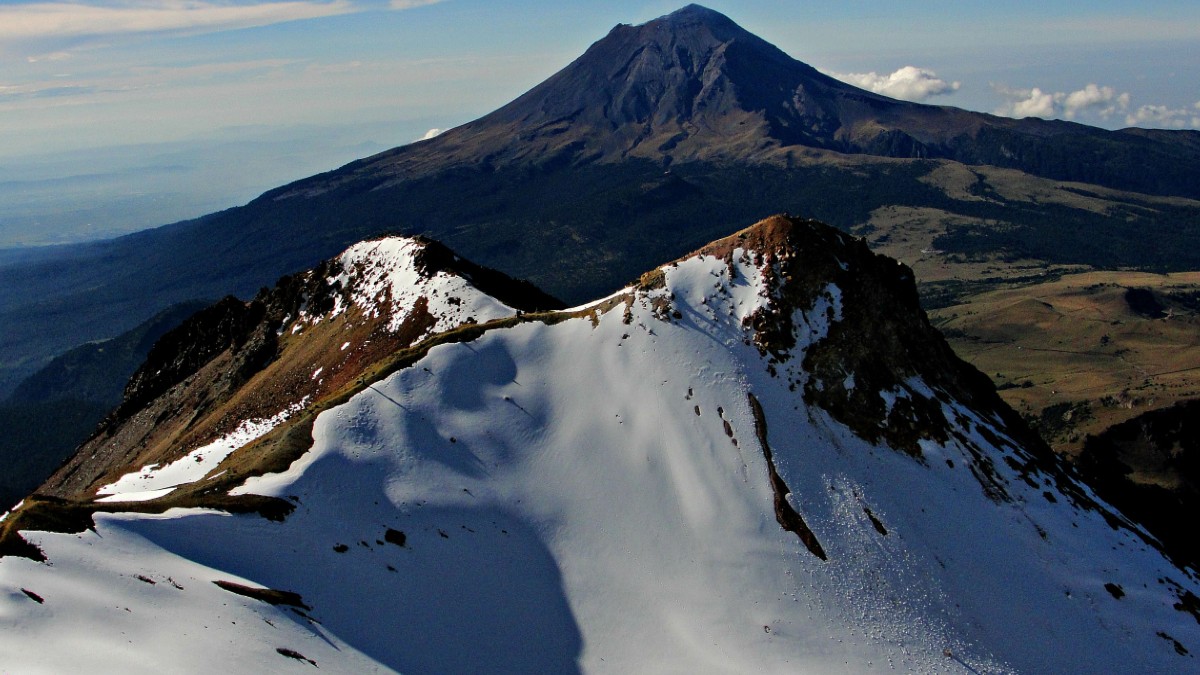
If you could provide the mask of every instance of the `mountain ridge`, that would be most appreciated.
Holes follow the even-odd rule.
[[[255,440],[325,407],[370,387],[370,379],[406,366],[443,340],[473,340],[488,332],[530,322],[552,324],[642,300],[656,320],[673,323],[682,319],[662,292],[667,271],[689,261],[714,259],[734,269],[738,263],[759,269],[763,279],[718,278],[715,288],[726,295],[733,284],[755,282],[757,306],[742,309],[737,327],[765,362],[767,372],[860,437],[921,458],[921,440],[950,441],[952,422],[940,409],[952,397],[991,419],[1028,453],[1020,463],[1024,471],[1045,472],[1063,486],[1070,480],[1054,454],[999,397],[989,379],[953,354],[919,307],[911,269],[871,252],[862,241],[817,222],[778,214],[709,244],[649,272],[607,299],[564,311],[560,301],[465,260],[442,245],[422,237],[386,237],[366,240],[306,272],[284,278],[247,303],[228,297],[199,312],[158,340],[128,383],[123,399],[89,440],[33,496],[88,503],[101,483],[118,477],[128,464],[177,465],[196,453],[226,457],[226,450],[196,450],[228,436],[253,449]],[[985,493],[996,499],[1007,498],[991,467],[973,472]],[[161,497],[151,491],[111,502],[154,501]],[[247,438],[240,430],[252,418],[263,428]],[[826,315],[798,323],[795,317],[812,313],[824,305]],[[504,297],[511,305],[482,300],[462,300],[481,293],[482,298]],[[908,391],[891,403],[877,391]],[[1067,490],[1083,504],[1094,504],[1084,492]],[[919,391],[909,391],[912,377],[928,383]],[[245,469],[232,471],[229,479],[245,479]],[[487,305],[484,315],[467,308]]]
[[[197,314],[159,339],[127,384],[122,402],[101,424],[98,430],[47,482],[41,491],[55,498],[77,498],[112,472],[112,467],[139,458],[141,464],[178,462],[177,447],[210,446],[221,438],[238,435],[249,419],[259,436],[311,403],[333,396],[382,361],[458,324],[483,323],[515,312],[562,308],[563,303],[527,284],[462,259],[441,244],[424,238],[383,237],[364,241],[307,272],[285,277],[247,303],[229,296]],[[207,452],[211,462],[221,449]]]
[[[30,669],[119,668],[148,661],[189,672],[229,666],[270,670],[297,658],[327,671],[475,672],[481,663],[498,670],[553,672],[862,670],[885,664],[922,672],[1108,671],[1133,662],[1164,672],[1187,672],[1200,634],[1193,619],[1196,577],[1162,557],[1154,541],[1084,490],[1047,449],[1019,441],[1029,434],[982,376],[962,381],[971,366],[940,363],[903,345],[941,340],[916,305],[912,272],[832,228],[802,219],[774,217],[650,271],[621,292],[578,308],[518,314],[434,274],[405,296],[389,296],[384,280],[407,277],[416,239],[384,239],[359,245],[289,285],[331,289],[273,328],[283,344],[279,366],[316,352],[356,353],[390,329],[424,313],[449,320],[413,346],[377,355],[384,367],[299,364],[311,383],[327,369],[345,385],[290,405],[301,391],[275,389],[265,369],[245,382],[289,413],[239,427],[200,449],[182,436],[170,455],[129,454],[64,492],[36,495],[4,520],[0,578],[14,591],[0,596],[5,624],[0,647]],[[210,382],[222,386],[203,366],[158,399]],[[851,340],[875,347],[831,361]],[[468,323],[463,304],[496,310]],[[39,647],[53,633],[62,650]]]

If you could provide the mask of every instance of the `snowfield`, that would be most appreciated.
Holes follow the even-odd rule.
[[[535,321],[489,331],[475,341],[436,346],[422,359],[317,417],[313,448],[285,472],[251,479],[238,492],[288,498],[297,508],[283,523],[201,509],[96,516],[96,529],[80,534],[26,533],[49,560],[0,559],[0,671],[18,673],[125,672],[319,672],[486,673],[729,673],[936,672],[969,673],[1197,672],[1200,622],[1172,605],[1198,584],[1131,533],[1111,528],[1099,513],[1080,509],[1053,486],[1025,484],[979,427],[993,422],[953,402],[946,410],[968,421],[963,435],[989,452],[1012,501],[989,499],[973,473],[973,454],[958,441],[921,443],[923,460],[863,440],[769,372],[743,321],[772,300],[759,269],[736,251],[732,263],[707,255],[664,267],[664,286],[552,325]],[[842,291],[830,284],[810,310],[792,317],[802,333],[787,372],[799,375],[803,352],[841,318]],[[761,407],[767,445],[787,496],[828,557],[823,561],[777,520],[769,461],[759,437],[752,397]],[[128,476],[110,487],[125,498],[178,481],[167,467]],[[275,605],[218,587],[215,580],[296,593],[304,606]],[[898,391],[878,392],[888,404],[929,386],[915,378]],[[482,300],[462,313],[490,316]],[[390,281],[392,298],[403,294],[401,278]],[[375,298],[383,287],[362,285]]]

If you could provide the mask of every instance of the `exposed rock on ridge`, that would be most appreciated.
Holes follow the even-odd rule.
[[[920,308],[911,269],[871,252],[863,241],[813,221],[777,216],[701,249],[699,255],[714,255],[731,261],[735,251],[755,256],[764,269],[765,282],[772,301],[747,318],[756,345],[769,357],[772,371],[783,372],[785,364],[801,351],[806,378],[795,380],[809,403],[817,404],[872,442],[882,438],[896,448],[919,457],[918,439],[929,438],[945,442],[950,422],[941,418],[936,400],[910,390],[890,406],[878,393],[907,390],[910,378],[921,377],[930,387],[1010,426],[1015,439],[1040,451],[1044,446],[996,395],[991,381],[953,354]],[[813,342],[804,333],[809,326],[795,322],[796,315],[811,311],[820,299],[837,299],[825,309],[831,318],[826,335]]]

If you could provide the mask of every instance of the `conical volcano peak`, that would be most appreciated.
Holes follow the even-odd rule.
[[[691,75],[703,78],[713,67],[728,74],[727,60],[731,48],[737,52],[737,59],[762,64],[781,61],[802,65],[768,42],[748,31],[723,14],[699,5],[691,4],[679,10],[637,26],[623,27],[625,32],[619,39],[632,41],[625,44],[627,48],[656,50],[675,58],[666,60],[667,66],[681,66]]]
[[[674,21],[686,21],[690,20],[703,21],[719,21],[729,23],[733,23],[729,18],[719,12],[695,3],[691,3],[661,18]]]
[[[800,146],[854,152],[857,121],[865,118],[868,141],[879,135],[878,117],[896,106],[908,106],[834,80],[746,30],[721,13],[694,4],[640,25],[618,25],[569,65],[533,89],[493,113],[410,150],[379,156],[388,171],[411,176],[424,172],[426,160],[436,157],[439,167],[449,163],[496,168],[507,165],[556,166],[622,162],[642,158],[668,167],[676,162],[708,161],[788,164],[787,148]]]
[[[486,156],[492,165],[527,163],[544,165],[616,162],[638,157],[668,165],[677,160],[757,158],[773,154],[784,134],[819,132],[829,136],[837,127],[835,115],[824,112],[824,104],[812,98],[838,84],[744,29],[720,13],[691,4],[681,10],[637,26],[619,25],[571,64],[508,105],[428,146],[440,148],[441,156]]]
[[[1195,195],[1194,159],[1164,174],[1143,143],[1157,143],[1122,132],[1108,132],[1072,123],[1011,119],[946,107],[896,100],[834,79],[793,57],[714,10],[693,3],[640,25],[619,24],[559,72],[495,112],[426,141],[400,147],[270,193],[269,199],[318,197],[344,184],[363,180],[382,191],[408,180],[437,175],[449,169],[492,172],[509,168],[551,170],[607,164],[640,165],[640,170],[687,165],[727,166],[737,164],[790,169],[851,155],[912,159],[939,159],[1012,168],[1057,180],[1081,181],[1160,194]],[[1094,140],[1106,149],[1101,163],[1074,161],[1076,147]],[[1161,146],[1165,155],[1178,156],[1178,148]]]
[[[754,36],[729,18],[719,12],[697,4],[690,4],[682,8],[660,18],[647,22],[646,26],[662,26],[674,31],[687,31],[706,30],[721,41],[726,41],[741,36]]]

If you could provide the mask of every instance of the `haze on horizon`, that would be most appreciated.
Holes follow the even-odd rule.
[[[618,23],[641,23],[679,8],[681,1],[625,1],[583,6],[524,0],[500,5],[479,0],[368,0],[27,2],[0,0],[0,242],[0,249],[108,237],[241,204],[271,187],[464,123],[510,101],[571,61]],[[907,3],[753,0],[704,2],[803,62],[852,83],[893,97],[1007,115],[1068,119],[1104,127],[1200,128],[1200,5],[1180,0],[1157,0],[1132,6],[1121,2],[959,2]]]

